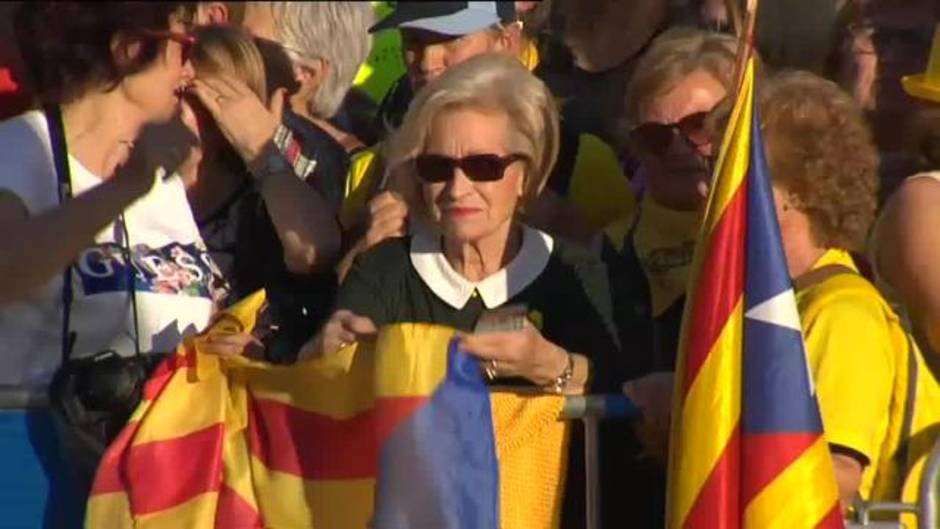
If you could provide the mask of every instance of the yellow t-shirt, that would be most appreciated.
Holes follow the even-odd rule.
[[[625,175],[612,148],[595,135],[583,133],[579,136],[577,153],[567,197],[580,211],[590,225],[599,231],[619,218],[632,215],[636,207],[636,199],[628,179]]]
[[[380,155],[382,144],[380,143],[360,151],[351,157],[349,171],[347,175],[345,193],[340,213],[340,222],[344,229],[348,229],[357,223],[357,219],[365,210],[369,200],[375,195],[381,179],[381,167]]]
[[[652,316],[657,318],[686,293],[695,243],[700,230],[702,213],[698,211],[679,211],[667,208],[657,203],[647,193],[634,214],[609,225],[605,230],[605,234],[615,251],[622,253],[631,227],[636,225],[632,242],[635,253],[649,285]]]
[[[660,205],[647,194],[634,214],[613,223],[604,230],[604,234],[617,252],[622,252],[631,227],[636,224],[633,240],[633,248],[650,288],[650,302],[653,318],[658,317],[684,295],[689,281],[689,268],[692,264],[692,255],[695,250],[695,244],[702,222],[702,213],[698,211],[679,211]]]
[[[904,484],[905,475],[917,462],[925,457],[940,432],[940,385],[926,367],[921,356],[895,314],[874,287],[858,274],[840,273],[797,291],[796,297],[806,343],[808,358],[828,442],[849,448],[865,456],[871,463],[865,468],[859,492],[864,499],[879,501],[913,500],[911,487]],[[813,268],[836,264],[856,270],[849,253],[830,248]],[[903,432],[907,406],[911,396],[910,432]],[[908,385],[915,376],[914,388],[909,396]]]

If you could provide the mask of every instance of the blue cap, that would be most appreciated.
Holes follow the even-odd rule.
[[[516,18],[514,2],[496,1],[467,1],[463,2],[443,1],[420,2],[411,1],[407,2],[397,2],[394,11],[388,16],[370,28],[371,33],[387,29],[418,29],[449,36],[462,36],[480,31],[498,24],[515,22]]]

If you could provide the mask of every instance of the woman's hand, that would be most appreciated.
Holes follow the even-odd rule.
[[[526,320],[523,329],[516,331],[468,334],[460,336],[460,346],[466,352],[481,359],[486,367],[499,377],[523,377],[540,386],[548,385],[563,373],[568,365],[568,353],[560,347],[546,340],[530,322]]]
[[[272,139],[277,128],[281,122],[286,91],[282,88],[275,91],[267,107],[245,83],[229,75],[217,74],[210,77],[198,77],[194,79],[193,90],[199,98],[203,106],[209,111],[220,130],[246,163],[250,165],[262,154],[267,143]]]
[[[642,413],[642,419],[637,422],[634,429],[643,444],[648,455],[665,462],[668,455],[669,434],[674,382],[674,372],[657,372],[623,383],[623,391],[636,405]]]
[[[343,348],[356,342],[374,338],[377,332],[375,324],[368,318],[357,315],[347,310],[338,310],[331,317],[318,334],[302,347],[298,355],[298,361],[306,360],[319,357],[336,352]]]
[[[400,194],[390,191],[384,191],[372,199],[368,204],[369,212],[368,226],[365,237],[365,250],[389,238],[405,236],[407,229],[408,207],[404,199]]]

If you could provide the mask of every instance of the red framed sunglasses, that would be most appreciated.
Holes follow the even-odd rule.
[[[184,64],[190,59],[193,46],[196,44],[196,38],[192,35],[185,33],[169,31],[149,30],[140,30],[139,34],[144,37],[156,40],[169,40],[179,44],[181,51],[181,63]]]
[[[511,154],[504,156],[493,154],[477,154],[459,158],[454,158],[442,155],[430,154],[423,154],[415,157],[414,162],[418,176],[427,183],[441,183],[450,181],[455,176],[455,169],[459,167],[471,181],[480,182],[490,182],[500,180],[504,175],[506,168],[517,161],[529,159],[523,154]]]
[[[687,116],[672,124],[666,124],[654,122],[643,123],[630,131],[630,141],[643,150],[657,156],[665,155],[672,143],[677,137],[681,138],[694,148],[701,147],[711,142],[712,138],[706,126],[706,120],[711,112],[698,112]]]

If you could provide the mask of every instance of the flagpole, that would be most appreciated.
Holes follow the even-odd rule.
[[[737,52],[735,74],[736,84],[736,96],[740,91],[743,82],[748,59],[750,58],[754,50],[755,44],[755,36],[757,13],[759,0],[747,0],[744,22],[744,26],[743,33],[739,32],[739,46]],[[733,3],[735,0],[730,0],[729,3]]]
[[[729,21],[730,21],[736,35],[741,35],[743,32],[743,23],[741,9],[741,0],[725,0],[726,9]]]

